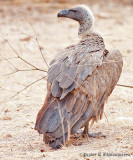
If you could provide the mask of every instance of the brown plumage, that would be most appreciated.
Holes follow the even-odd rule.
[[[73,19],[79,22],[80,26],[79,30],[79,34],[82,38],[78,44],[70,46],[60,53],[51,61],[50,66],[48,73],[47,84],[47,94],[44,105],[37,115],[36,123],[35,128],[40,134],[44,134],[44,141],[50,145],[54,149],[58,148],[67,141],[68,133],[73,134],[77,132],[80,128],[85,127],[84,133],[88,133],[88,124],[90,120],[96,121],[102,118],[103,111],[105,102],[110,94],[111,94],[115,86],[119,79],[122,69],[123,62],[122,61],[122,56],[118,50],[108,51],[105,48],[104,42],[102,37],[98,34],[90,30],[93,24],[93,16],[91,12],[87,7],[83,6],[79,6],[77,7],[59,12],[58,17],[65,17]]]

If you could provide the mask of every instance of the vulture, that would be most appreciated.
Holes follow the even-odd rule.
[[[89,136],[97,137],[101,132],[96,133],[92,134],[89,133],[89,121],[93,122],[97,121],[102,118],[105,103],[108,98],[112,92],[119,79],[122,70],[123,62],[121,53],[117,50],[108,51],[105,47],[104,41],[102,37],[99,33],[94,32],[92,28],[94,23],[94,19],[93,14],[88,7],[83,5],[80,5],[69,9],[65,9],[59,12],[57,16],[62,17],[69,18],[79,22],[79,28],[78,33],[80,40],[77,44],[69,46],[62,51],[50,62],[50,66],[48,71],[47,82],[47,93],[43,107],[41,109],[37,115],[35,127],[39,134],[43,134],[43,139],[46,144],[49,144],[52,149],[57,149],[66,144],[70,136],[76,134],[79,129],[83,128],[83,134],[87,134]]]

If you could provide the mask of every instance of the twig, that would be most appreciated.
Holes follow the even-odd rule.
[[[19,91],[13,96],[10,98],[13,98],[28,88],[37,82],[39,82],[41,80],[46,78],[46,75],[45,77],[41,77],[41,78],[34,81],[25,87],[21,90]]]
[[[26,85],[19,82],[13,82],[15,83],[22,86],[26,86]]]
[[[23,32],[20,33],[24,35],[25,35],[34,39],[35,39],[35,37]]]
[[[117,84],[117,86],[125,87],[129,88],[133,88],[133,86],[124,85],[120,84]]]
[[[109,128],[109,123],[106,113],[105,112],[103,113],[107,121],[108,125]]]
[[[4,76],[8,76],[14,74],[18,72],[22,72],[33,71],[38,71],[37,69],[27,69],[19,70],[21,69],[16,69],[16,70],[10,73],[4,75]],[[42,70],[39,70],[39,72],[40,71]]]
[[[8,76],[9,75],[14,74],[21,71],[37,71],[35,70],[40,71],[44,72],[44,71],[40,69],[41,70],[35,69],[37,68],[29,69],[19,69],[11,63],[8,59],[3,59],[6,61],[16,70],[12,72],[4,75],[4,76]],[[17,58],[18,58],[18,57],[17,56]]]
[[[37,43],[37,45],[40,51],[42,57],[48,68],[49,68],[49,66],[42,52],[42,50],[39,43],[36,31],[35,30],[32,23],[29,21],[28,20],[26,17],[24,17],[27,22],[31,27],[33,31],[35,34],[35,39]],[[34,38],[34,37],[33,36],[33,38]]]
[[[17,92],[16,93],[16,94],[12,96],[8,99],[6,101],[2,101],[0,104],[4,102],[7,102],[11,100],[15,97],[17,96],[22,92],[34,84],[40,81],[41,81],[41,80],[46,78],[46,76],[43,76],[45,77],[41,77],[40,79],[34,81],[28,85],[26,86],[21,90]]]
[[[60,105],[57,98],[54,99],[56,100],[58,107],[58,111],[60,116],[62,129],[63,136],[63,140],[64,146],[66,145],[65,134],[65,130],[63,121],[64,119],[61,109]]]
[[[1,60],[3,61],[12,60],[13,59],[17,59],[19,57],[13,57],[11,58],[7,58]]]
[[[15,68],[16,71],[17,69],[17,67],[12,64],[8,59],[5,59],[5,61],[6,61],[14,68]]]
[[[17,57],[15,57],[20,59],[27,64],[35,69],[40,71],[47,72],[47,71],[41,69],[35,66],[24,59],[20,56],[19,55],[17,52],[11,45],[7,39],[5,39],[5,40],[12,50],[13,50]]]

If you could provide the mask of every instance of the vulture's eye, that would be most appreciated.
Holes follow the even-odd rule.
[[[76,13],[78,11],[71,9],[70,11],[74,13]]]

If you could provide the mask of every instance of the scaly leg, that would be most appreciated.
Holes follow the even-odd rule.
[[[90,137],[97,138],[102,137],[106,138],[107,137],[100,132],[93,133],[89,133],[89,126],[88,122],[85,126],[83,133],[83,136],[87,134],[89,138]]]

